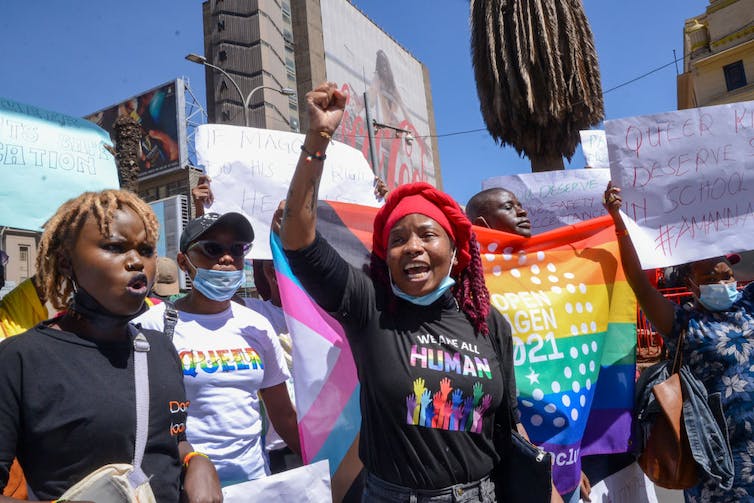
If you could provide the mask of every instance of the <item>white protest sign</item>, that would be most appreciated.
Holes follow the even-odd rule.
[[[96,125],[84,119],[69,116],[6,99],[0,97],[0,164],[3,176],[0,185],[0,227],[7,226],[38,231],[41,227],[55,212],[62,203],[87,191],[96,191],[106,189],[117,189],[119,185],[116,164],[113,156],[104,147],[111,142],[108,134]]]
[[[598,217],[606,213],[602,203],[603,194],[610,175],[608,169],[575,169],[492,177],[483,181],[482,188],[486,189],[498,187],[506,189],[514,194],[527,212],[532,224],[532,233],[535,234],[563,226]]]
[[[315,463],[279,473],[274,475],[234,485],[227,486],[222,489],[224,503],[246,503],[250,501],[271,502],[323,503],[332,501],[329,465],[327,459]]]
[[[225,125],[207,124],[197,127],[195,139],[198,163],[204,166],[205,171],[211,178],[211,186],[214,196],[214,204],[207,210],[219,213],[234,211],[244,214],[251,222],[255,232],[254,245],[248,258],[272,259],[269,244],[269,230],[272,217],[280,201],[285,198],[299,155],[304,136],[296,133]],[[374,176],[362,153],[337,141],[329,145],[319,190],[319,199],[372,206],[380,205],[374,194]]]
[[[645,475],[637,463],[633,463],[628,466],[604,479],[591,487],[590,495],[590,500],[594,502],[601,502],[608,501],[612,503],[657,503],[658,501],[655,491],[654,485]]]
[[[609,162],[606,135],[604,130],[580,130],[580,134],[582,150],[588,167],[609,169]]]
[[[670,266],[752,248],[749,237],[754,231],[754,101],[607,121],[606,129],[613,182],[622,189],[624,218],[637,251],[643,268],[656,268]]]

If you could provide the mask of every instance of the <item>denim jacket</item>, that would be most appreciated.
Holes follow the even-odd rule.
[[[683,419],[692,454],[703,475],[716,481],[722,489],[732,488],[734,477],[733,460],[723,413],[720,393],[708,394],[702,382],[694,376],[686,365],[682,365],[679,372],[684,399],[683,406]],[[672,362],[661,362],[645,370],[639,378],[636,387],[633,433],[634,454],[639,455],[644,448],[655,417],[662,411],[652,392],[652,387],[668,379]]]

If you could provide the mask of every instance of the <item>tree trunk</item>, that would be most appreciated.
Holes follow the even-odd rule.
[[[549,155],[543,154],[541,155],[535,155],[530,158],[531,164],[532,172],[538,172],[560,170],[565,170],[563,157],[559,155]]]
[[[130,116],[122,115],[116,120],[114,125],[116,146],[115,147],[115,155],[118,168],[118,175],[121,188],[135,192],[138,192],[138,175],[140,170],[139,159],[143,131],[140,125]]]

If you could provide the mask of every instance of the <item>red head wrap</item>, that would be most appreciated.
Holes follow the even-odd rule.
[[[457,248],[456,256],[458,263],[453,271],[461,271],[468,265],[471,259],[470,245],[469,243],[472,225],[463,211],[455,201],[450,196],[423,182],[418,182],[400,186],[390,192],[384,205],[378,212],[374,219],[373,236],[373,251],[380,259],[385,260],[389,233],[392,228],[399,220],[408,215],[416,213],[424,215],[433,219],[445,230]]]

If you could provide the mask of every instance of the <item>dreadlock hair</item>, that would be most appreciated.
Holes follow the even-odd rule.
[[[471,231],[469,240],[471,259],[468,266],[459,272],[457,280],[452,290],[453,295],[457,302],[460,310],[465,314],[478,333],[489,336],[489,328],[486,320],[490,310],[490,295],[485,283],[482,262],[478,244],[475,233]],[[390,280],[386,262],[373,253],[370,255],[369,274],[372,279],[385,287],[389,291]],[[394,312],[396,296],[390,295],[388,309]]]
[[[60,267],[61,258],[70,258],[81,230],[88,218],[94,218],[103,236],[108,236],[115,211],[128,207],[138,215],[144,224],[148,241],[152,244],[156,244],[159,232],[159,224],[151,207],[132,192],[124,190],[106,190],[98,192],[86,192],[64,203],[50,220],[45,224],[39,247],[36,264],[37,268],[37,276],[36,283],[43,295],[58,310],[68,309],[74,287],[73,279],[64,275]]]
[[[471,256],[471,260],[468,266],[460,271],[458,280],[453,290],[454,296],[461,310],[466,314],[476,331],[489,336],[489,328],[486,321],[490,308],[490,295],[486,286],[481,258],[475,232],[471,231],[469,241]]]

